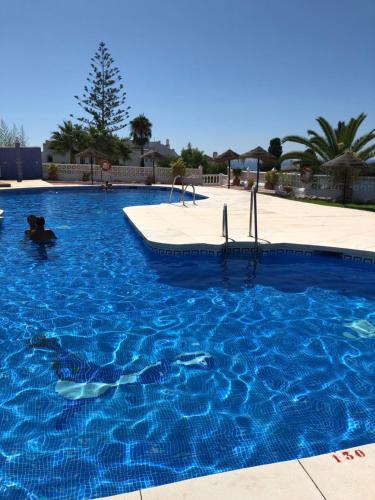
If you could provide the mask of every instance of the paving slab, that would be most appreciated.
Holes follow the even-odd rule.
[[[48,182],[41,179],[35,179],[31,180],[24,180],[20,182],[13,180],[6,181],[6,184],[12,189],[16,188],[19,189],[23,188],[23,189],[27,188],[42,187],[50,187],[53,185],[52,184]],[[1,190],[5,190],[8,188],[4,188]]]
[[[232,499],[241,500],[292,500],[296,499],[307,500],[322,500],[322,496],[316,487],[303,470],[297,461],[291,461],[237,470],[174,483],[159,487],[141,490],[142,500],[228,500]]]
[[[193,244],[209,245],[216,249],[223,247],[224,241],[222,234],[222,213],[224,202],[228,207],[229,239],[235,243],[249,243],[255,240],[248,236],[250,193],[244,190],[228,190],[215,187],[199,186],[196,193],[206,195],[208,199],[198,200],[196,206],[190,201],[185,208],[180,204],[165,204],[149,206],[126,207],[124,212],[150,246],[174,245],[176,249],[188,245],[188,240]],[[334,249],[341,248],[363,251],[375,251],[375,213],[347,208],[325,206],[299,202],[282,198],[258,194],[258,216],[259,236],[261,243],[311,245]]]
[[[233,499],[240,500],[342,500],[348,498],[352,500],[375,500],[375,444],[368,444],[349,449],[336,451],[326,454],[304,459],[276,463],[231,471],[168,484],[121,495],[117,495],[99,500],[229,500]]]
[[[327,500],[341,500],[345,499],[356,500],[375,500],[375,444],[366,445],[300,460],[301,464]]]

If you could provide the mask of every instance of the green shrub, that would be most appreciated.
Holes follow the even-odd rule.
[[[182,158],[178,158],[172,162],[171,163],[171,167],[172,177],[174,178],[177,176],[184,176],[186,171],[186,167],[185,163]]]
[[[240,177],[242,173],[242,169],[238,168],[234,168],[233,171],[234,178],[233,179],[233,185],[238,186],[240,185]]]
[[[58,166],[52,163],[48,165],[48,179],[51,180],[58,180]]]
[[[274,189],[277,183],[278,183],[279,175],[278,171],[274,170],[270,170],[265,173],[265,188],[268,189]]]
[[[251,190],[253,187],[255,183],[255,182],[254,178],[250,177],[249,177],[247,181],[247,189]]]
[[[226,164],[224,163],[207,162],[207,164],[203,164],[203,173],[206,174],[217,174],[221,173],[226,174],[228,169]]]

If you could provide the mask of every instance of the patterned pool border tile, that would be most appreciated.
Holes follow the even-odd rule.
[[[255,255],[260,253],[263,255],[278,255],[315,256],[324,256],[341,259],[347,261],[359,263],[375,265],[375,252],[365,252],[348,249],[292,244],[262,244],[257,247],[253,244],[247,244],[246,247],[239,244],[230,245],[226,252],[224,247],[219,247],[216,245],[211,245],[215,248],[207,249],[197,245],[191,247],[188,245],[163,246],[162,244],[156,244],[143,239],[147,246],[152,252],[159,255],[176,257],[189,256],[209,256],[218,257],[227,254],[232,256]]]
[[[128,215],[123,208],[124,216],[144,242],[149,250],[158,255],[178,257],[187,256],[209,256],[218,257],[226,254],[233,255],[256,255],[260,253],[263,255],[288,255],[309,256],[318,255],[331,257],[353,262],[375,265],[375,252],[336,247],[332,247],[293,243],[261,243],[257,245],[252,242],[230,242],[226,250],[224,243],[218,245],[212,244],[176,244],[160,243],[153,242],[147,239]]]

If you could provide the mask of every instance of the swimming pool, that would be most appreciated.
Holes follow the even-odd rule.
[[[108,193],[71,189],[0,193],[0,208],[5,208],[5,218],[0,229],[0,357],[1,361],[0,408],[0,497],[7,499],[49,499],[70,500],[95,498],[216,472],[317,454],[373,442],[375,430],[375,266],[345,262],[337,258],[280,255],[265,257],[256,265],[248,258],[162,257],[149,252],[121,212],[124,206],[166,202],[169,192],[159,189],[121,189]],[[27,214],[43,214],[59,238],[55,245],[45,246],[21,242]]]

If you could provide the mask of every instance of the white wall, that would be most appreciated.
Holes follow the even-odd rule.
[[[107,180],[114,182],[121,182],[130,183],[135,182],[144,183],[148,176],[153,176],[153,171],[152,167],[122,166],[112,166],[111,172],[105,172],[101,173],[101,167],[98,165],[93,165],[94,181]],[[56,164],[58,171],[58,180],[63,181],[81,181],[84,173],[91,175],[90,165],[74,164]],[[155,166],[155,172],[156,182],[164,184],[168,184],[172,183],[172,175],[170,169]],[[187,177],[193,177],[196,184],[202,183],[202,171],[200,167],[199,169],[187,169],[186,174]],[[48,179],[48,164],[43,164],[43,178]]]

